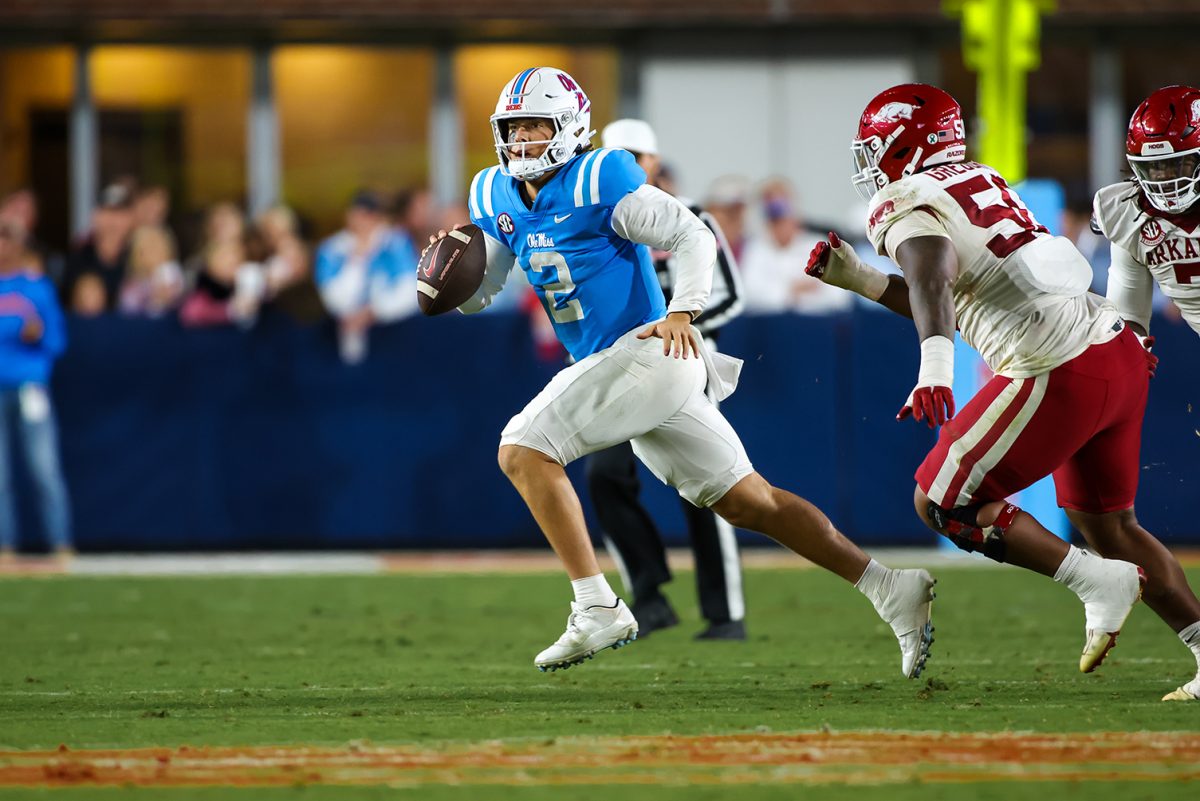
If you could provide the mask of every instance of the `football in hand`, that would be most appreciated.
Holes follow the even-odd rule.
[[[419,308],[426,315],[438,315],[455,309],[473,296],[482,284],[486,268],[486,248],[481,230],[472,223],[451,231],[428,246],[422,253],[417,270],[417,284]]]

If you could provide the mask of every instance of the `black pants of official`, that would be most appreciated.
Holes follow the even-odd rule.
[[[649,600],[660,594],[660,587],[671,579],[664,544],[656,526],[639,500],[640,483],[631,444],[627,442],[590,455],[586,463],[588,485],[597,516],[610,549],[623,564],[634,605]],[[744,619],[740,558],[732,527],[710,510],[696,507],[681,498],[695,560],[697,587],[702,615],[712,624]]]

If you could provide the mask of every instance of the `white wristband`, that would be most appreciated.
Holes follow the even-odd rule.
[[[951,387],[953,382],[954,352],[954,344],[952,340],[939,335],[934,335],[921,342],[921,361],[917,386],[922,387],[942,386]]]
[[[870,300],[878,301],[888,286],[889,281],[886,274],[862,263],[860,288],[857,293]]]
[[[888,286],[888,279],[886,274],[863,262],[854,249],[848,244],[843,242],[839,247],[832,249],[830,262],[823,280],[828,283],[852,291],[869,300],[878,301]]]

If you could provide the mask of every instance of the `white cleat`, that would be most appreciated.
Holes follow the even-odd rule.
[[[537,655],[534,664],[542,672],[565,669],[591,658],[599,651],[608,648],[619,648],[637,639],[638,623],[624,601],[618,599],[614,607],[591,606],[586,608],[572,602],[565,632],[554,644]]]
[[[935,594],[932,589],[936,582],[926,570],[920,569],[894,570],[894,582],[889,593],[883,600],[878,609],[880,615],[891,627],[896,635],[902,654],[902,672],[906,678],[919,678],[929,656],[930,647],[934,641],[931,617],[931,608]]]
[[[1198,696],[1189,691],[1187,685],[1180,687],[1164,696],[1161,700],[1166,701],[1191,701],[1200,700]]]
[[[1141,597],[1146,578],[1142,568],[1128,562],[1106,559],[1108,571],[1107,581],[1087,593],[1088,597],[1084,598],[1086,622],[1085,644],[1080,657],[1079,668],[1082,673],[1090,673],[1100,666],[1109,652],[1116,646],[1118,635],[1133,607]]]

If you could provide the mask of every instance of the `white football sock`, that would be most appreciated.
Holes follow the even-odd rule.
[[[1191,650],[1197,661],[1197,677],[1183,687],[1194,696],[1200,697],[1200,620],[1181,630],[1178,635],[1182,642]]]
[[[571,581],[577,603],[584,608],[592,606],[612,607],[616,605],[617,597],[609,585],[603,573]]]
[[[1068,587],[1084,602],[1086,628],[1107,631],[1116,631],[1129,609],[1119,595],[1115,599],[1111,596],[1115,584],[1128,564],[1122,561],[1105,559],[1074,546],[1069,546],[1068,553],[1054,575],[1054,580]]]
[[[878,611],[891,590],[894,582],[894,571],[871,558],[860,579],[853,585],[870,600]]]
[[[1054,581],[1063,584],[1079,595],[1085,581],[1087,571],[1083,566],[1085,559],[1089,554],[1077,547],[1072,545],[1053,577]]]

